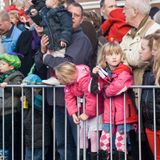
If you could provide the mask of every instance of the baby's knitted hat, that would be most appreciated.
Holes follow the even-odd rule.
[[[0,60],[4,61],[10,65],[11,65],[16,69],[20,68],[21,64],[21,61],[18,56],[13,54],[3,53],[4,54],[0,54]]]
[[[28,85],[36,85],[41,84],[42,80],[38,75],[34,74],[29,74],[28,76],[24,78],[22,82]]]

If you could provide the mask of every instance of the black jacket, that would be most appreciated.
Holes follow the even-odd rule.
[[[23,31],[19,38],[17,42],[17,43],[16,47],[15,52],[20,53],[24,56],[23,57],[21,56],[18,57],[21,59],[21,66],[19,70],[22,72],[25,77],[27,76],[30,71],[30,70],[34,63],[34,58],[35,54],[40,47],[40,38],[35,30],[31,31],[27,30],[29,31]],[[47,69],[44,65],[41,69],[42,70],[37,71],[36,68],[33,73],[39,75],[42,79],[46,79],[46,73]]]
[[[153,120],[154,122],[153,110],[153,106],[154,100],[155,98],[156,117],[156,129],[160,129],[160,89],[155,89],[155,97],[153,97],[153,89],[145,88],[147,89],[142,89],[141,100],[141,106],[143,114],[144,122],[145,127],[150,129],[154,129],[154,125]],[[143,85],[155,85],[155,78],[152,71],[152,68],[149,66],[145,71],[143,77]]]
[[[33,124],[34,129],[34,147],[37,148],[41,148],[42,146],[42,134],[43,130],[42,127],[44,127],[44,145],[48,147],[51,141],[51,119],[49,115],[50,111],[50,109],[46,103],[45,102],[44,109],[44,126],[42,125],[43,119],[42,120],[43,114],[43,110],[41,105],[41,108],[37,109],[37,106],[36,108],[34,103],[34,121],[33,119],[34,125]],[[24,93],[26,97],[28,102],[29,102],[29,105],[27,109],[24,109],[24,122],[25,144],[27,147],[31,147],[32,145],[32,95],[31,97],[32,93],[31,88],[25,88],[25,92]]]
[[[14,97],[13,95],[14,100],[14,104],[12,104],[12,89],[11,87],[7,87],[4,89],[4,113],[5,115],[13,113],[12,112],[12,105],[14,105],[14,112],[17,112],[18,108],[20,111],[20,106],[21,104],[20,99],[21,93],[21,89],[20,87],[16,87],[12,88],[15,90],[13,91],[14,93]],[[17,71],[15,72],[14,72],[7,77],[3,82],[7,82],[10,85],[14,85],[23,83],[22,82],[23,76],[21,72]],[[3,94],[1,95],[0,96],[0,116],[2,116],[3,98],[2,99],[3,95]]]

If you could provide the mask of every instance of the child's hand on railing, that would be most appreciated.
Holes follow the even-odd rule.
[[[79,124],[80,122],[80,120],[76,114],[74,114],[76,113],[72,114],[72,117],[75,124]]]
[[[79,117],[80,120],[85,121],[89,118],[88,115],[87,115],[84,113],[82,113]]]

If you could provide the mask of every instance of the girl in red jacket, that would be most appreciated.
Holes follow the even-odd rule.
[[[118,152],[118,156],[115,160],[124,160],[125,154],[123,153],[127,152],[125,148],[125,127],[124,123],[126,120],[126,136],[129,131],[134,129],[134,125],[137,121],[137,115],[132,102],[127,91],[127,90],[133,83],[133,78],[132,71],[129,67],[122,63],[123,53],[121,48],[118,42],[112,42],[104,45],[101,52],[99,56],[98,65],[92,70],[93,76],[91,83],[91,92],[102,91],[105,97],[104,104],[103,122],[102,129],[102,134],[100,140],[100,148],[108,154],[103,156],[110,158],[111,146],[110,144],[111,140],[111,134],[115,136],[115,147]],[[124,91],[126,93],[126,97],[124,100]],[[110,132],[110,127],[112,129]],[[124,102],[125,99],[125,104]]]
[[[102,105],[99,105],[98,108],[99,109],[98,114],[99,114],[98,119],[99,127],[97,127],[96,108],[96,95],[89,92],[88,88],[91,78],[90,74],[90,70],[88,66],[82,64],[80,65],[76,65],[72,63],[68,62],[64,62],[59,65],[55,68],[55,72],[56,76],[61,83],[66,85],[64,90],[65,94],[65,101],[68,113],[72,118],[75,124],[80,124],[80,149],[84,149],[84,141],[86,141],[86,148],[88,148],[88,139],[92,140],[91,141],[91,160],[96,160],[97,158],[97,140],[97,129],[101,131],[102,125],[102,115],[101,115],[103,111]],[[86,138],[82,138],[85,136],[83,136],[84,132],[82,122],[79,121],[86,121]],[[77,102],[77,97],[81,99],[80,112],[80,114],[78,110],[79,110]],[[83,150],[81,150],[81,158],[79,159],[83,160]],[[85,101],[85,106],[84,103],[84,99]],[[99,104],[103,104],[103,102]],[[82,105],[83,103],[83,107],[81,107]]]

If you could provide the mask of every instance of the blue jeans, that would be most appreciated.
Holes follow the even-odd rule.
[[[34,148],[34,155],[33,160],[42,160],[42,148]],[[32,148],[28,147],[25,147],[25,160],[32,160]],[[46,146],[44,149],[44,157],[45,157],[48,150],[48,149]]]
[[[0,149],[0,159],[9,160],[9,151],[5,149],[3,153],[3,149]]]
[[[12,138],[14,139],[14,159],[19,160],[20,160],[21,154],[20,152],[21,148],[21,128],[20,130],[21,122],[20,113],[16,112],[15,114],[14,112],[14,136],[12,137],[12,114],[5,115],[4,118],[4,131],[5,137],[4,142],[5,142],[4,146],[5,148],[3,149],[7,150],[8,154],[6,157],[8,157],[7,160],[12,160]],[[0,149],[2,149],[3,148],[2,143],[2,137],[3,139],[2,132],[2,118],[4,117],[0,116]]]
[[[56,106],[55,113],[55,133],[57,148],[57,152],[58,152],[60,156],[60,160],[65,160],[65,124],[65,107],[60,106]],[[67,160],[73,160],[73,157],[76,158],[76,149],[77,131],[77,127],[74,123],[72,119],[72,118],[67,115]]]

